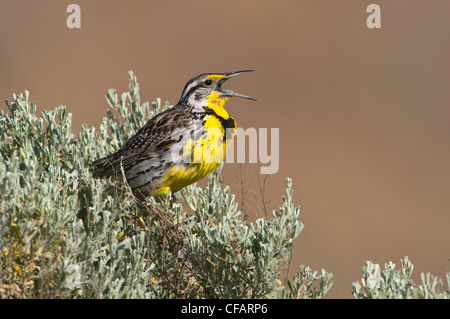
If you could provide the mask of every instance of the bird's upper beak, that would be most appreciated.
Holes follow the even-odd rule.
[[[243,73],[254,71],[255,70],[243,70],[241,71],[226,73],[225,72],[225,77],[219,80],[218,84],[218,88],[224,97],[238,97],[253,100],[257,100],[253,98],[230,90],[222,90],[221,85],[226,81],[232,77],[239,75]]]

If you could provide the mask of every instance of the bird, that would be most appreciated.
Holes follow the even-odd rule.
[[[105,178],[111,176],[123,176],[132,190],[138,191],[140,195],[146,196],[150,195],[154,196],[173,193],[185,187],[198,181],[219,167],[225,157],[226,152],[236,133],[236,123],[223,106],[232,96],[251,100],[255,98],[222,88],[223,83],[233,77],[254,70],[244,70],[234,72],[220,73],[206,73],[198,75],[187,82],[177,104],[153,117],[122,145],[120,149],[111,155],[94,161],[90,166],[95,177]]]

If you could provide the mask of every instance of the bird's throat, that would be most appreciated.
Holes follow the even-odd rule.
[[[213,110],[217,116],[218,116],[224,119],[224,120],[228,120],[230,116],[224,107],[225,103],[229,100],[229,97],[224,97],[220,94],[216,92],[213,91],[209,96],[207,99],[207,107]]]

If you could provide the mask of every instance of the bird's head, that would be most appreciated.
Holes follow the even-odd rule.
[[[208,73],[202,74],[188,81],[184,88],[184,89],[178,104],[188,105],[194,107],[208,107],[214,110],[219,116],[223,115],[219,114],[225,112],[227,116],[223,116],[227,119],[228,115],[223,108],[223,106],[228,99],[232,97],[237,97],[254,100],[256,100],[248,96],[234,92],[234,91],[222,89],[222,84],[230,78],[243,73],[249,72],[254,70],[245,70],[241,71],[224,73]]]

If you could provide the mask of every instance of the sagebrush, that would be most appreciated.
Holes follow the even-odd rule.
[[[360,283],[355,281],[352,285],[352,293],[355,298],[360,299],[450,299],[450,272],[446,273],[445,285],[443,280],[436,277],[429,273],[421,273],[421,279],[422,283],[418,285],[413,283],[412,276],[414,266],[406,255],[401,261],[401,270],[395,269],[396,265],[392,262],[385,263],[385,269],[381,271],[381,267],[368,260],[363,268],[363,277]]]
[[[139,86],[131,71],[129,77],[129,91],[119,97],[113,88],[106,94],[110,107],[98,130],[82,125],[78,137],[72,131],[72,116],[63,106],[37,114],[35,104],[29,100],[29,93],[14,95],[12,102],[6,101],[10,114],[0,113],[0,298],[321,298],[332,286],[332,275],[323,270],[320,274],[303,265],[290,280],[281,276],[291,258],[293,244],[304,226],[299,219],[300,208],[293,203],[292,180],[286,179],[286,191],[282,205],[271,217],[249,222],[246,215],[241,213],[229,188],[220,182],[220,170],[210,175],[208,185],[204,188],[192,185],[170,196],[140,202],[121,179],[93,179],[88,164],[116,150],[151,117],[171,105],[167,102],[162,106],[160,98],[151,103],[140,103]]]

